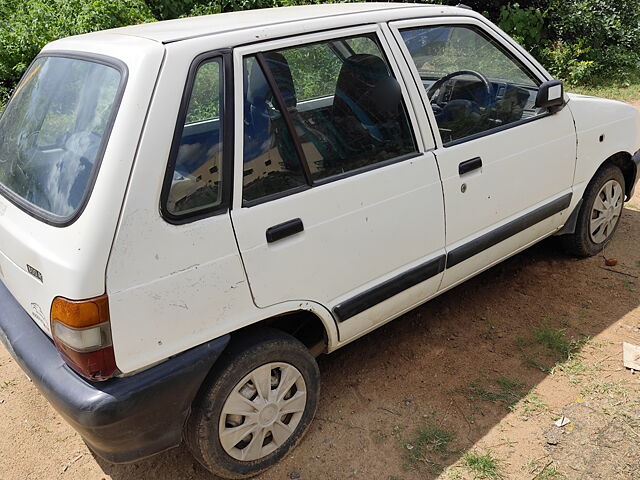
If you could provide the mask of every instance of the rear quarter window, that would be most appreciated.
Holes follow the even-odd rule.
[[[165,217],[171,220],[187,219],[195,215],[217,211],[223,204],[223,188],[224,174],[222,166],[223,161],[224,111],[224,70],[222,57],[212,57],[198,63],[186,89],[183,103],[188,100],[179,118],[166,177],[162,202],[162,207]]]

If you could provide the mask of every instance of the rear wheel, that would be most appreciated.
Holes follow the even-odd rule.
[[[563,237],[563,241],[568,251],[573,254],[582,257],[592,256],[600,253],[611,239],[619,224],[623,208],[625,193],[625,182],[624,177],[620,169],[613,165],[606,165],[598,171],[588,186],[585,192],[582,205],[577,220],[575,233]]]
[[[260,329],[230,345],[205,384],[194,405],[185,433],[187,444],[198,461],[211,472],[222,477],[235,479],[252,477],[278,462],[301,438],[310,424],[316,411],[319,392],[319,372],[315,360],[304,345],[294,338],[276,330]]]

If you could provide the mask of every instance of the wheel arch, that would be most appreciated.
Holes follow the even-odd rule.
[[[614,165],[620,169],[625,180],[625,190],[626,200],[629,200],[632,195],[637,175],[637,166],[631,154],[625,151],[621,151],[609,156],[603,161],[594,172],[586,185],[590,184],[596,176],[600,170],[609,165]],[[583,204],[583,198],[586,192],[586,187],[578,202],[573,208],[565,224],[555,235],[560,236],[569,235],[574,233],[576,229],[577,219]]]
[[[248,327],[248,329],[264,327],[272,328],[287,333],[295,338],[305,345],[314,356],[318,356],[323,353],[326,353],[329,345],[329,335],[323,322],[318,315],[311,311],[307,310],[295,310],[267,318]]]
[[[305,345],[310,351],[316,357],[331,350],[333,345],[338,344],[338,334],[335,321],[329,312],[321,306],[313,302],[303,301],[283,303],[264,309],[263,318],[231,333],[232,337],[245,334],[252,330],[264,327],[268,327],[289,334]]]
[[[625,193],[627,202],[631,198],[637,177],[637,164],[633,161],[633,157],[629,152],[621,151],[610,156],[600,165],[599,169],[608,164],[612,164],[618,167],[622,171],[625,181]]]

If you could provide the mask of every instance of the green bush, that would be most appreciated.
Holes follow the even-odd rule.
[[[546,49],[544,59],[552,72],[572,83],[590,84],[615,81],[622,81],[638,72],[640,65],[640,2],[636,0],[552,0],[546,17],[550,35],[554,41]]]
[[[184,15],[200,4],[207,3],[200,0],[144,0],[154,17],[160,20],[173,19]],[[212,1],[211,3],[220,3],[218,2]]]
[[[364,0],[193,0],[191,8],[180,15],[184,17],[191,16],[202,15],[253,9],[300,5],[304,5],[330,3],[350,3]]]
[[[625,80],[640,74],[640,0],[521,0],[517,3],[511,3],[507,0],[461,0],[477,10],[484,13],[542,61],[553,74],[573,84],[594,84]],[[45,44],[57,38],[124,25],[180,17],[259,8],[304,4],[327,3],[340,0],[0,0],[0,74],[0,105],[17,82],[30,62]],[[460,0],[430,0],[434,3],[457,4]]]
[[[594,79],[594,73],[597,68],[593,60],[584,59],[591,48],[585,46],[580,42],[574,44],[562,41],[556,41],[548,45],[543,51],[543,61],[546,67],[555,77],[563,79],[572,84],[588,83]]]
[[[155,20],[150,10],[142,0],[0,0],[0,18],[10,20],[0,23],[0,95],[6,96],[8,92],[18,81],[26,68],[44,45],[53,40],[64,37],[92,31]]]
[[[640,70],[640,2],[633,0],[549,0],[546,8],[523,7],[517,3],[502,5],[498,19],[499,26],[540,59],[553,75],[572,84],[592,85],[601,83],[622,82],[637,75]]]
[[[502,8],[511,4],[512,0],[431,0],[426,3],[437,3],[451,5],[455,6],[460,3],[465,4],[474,9],[475,11],[482,12],[489,18],[495,21],[499,18]],[[520,8],[527,9],[531,8],[543,11],[548,7],[549,0],[519,0]]]
[[[498,25],[526,49],[535,55],[543,50],[544,13],[538,8],[529,7],[527,8],[522,8],[519,3],[515,3],[502,6],[498,19]]]

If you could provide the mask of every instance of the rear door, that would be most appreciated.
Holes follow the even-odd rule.
[[[242,48],[235,50],[236,92],[236,161],[233,224],[255,302],[260,308],[288,300],[313,300],[329,308],[338,322],[341,342],[358,336],[436,293],[444,266],[444,223],[442,189],[431,143],[422,141],[409,91],[403,84],[398,68],[375,25],[312,35]],[[413,97],[418,95],[414,84]]]
[[[571,198],[576,156],[576,138],[572,115],[568,108],[553,112],[534,106],[539,86],[546,78],[533,64],[479,20],[464,17],[395,21],[391,26],[422,90],[425,105],[432,120],[437,146],[435,152],[442,177],[446,208],[447,266],[442,288],[446,288],[459,282],[559,228],[565,222]]]

